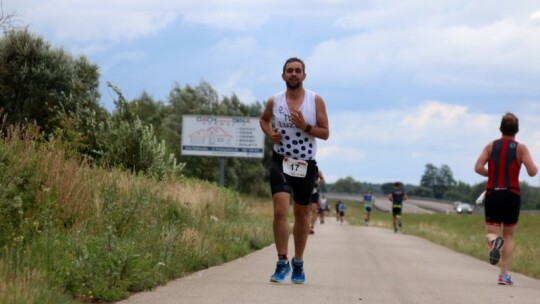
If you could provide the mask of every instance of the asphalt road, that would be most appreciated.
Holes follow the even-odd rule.
[[[441,202],[442,201],[434,201],[423,199],[410,198],[403,203],[403,213],[424,213],[422,214],[443,213],[447,214],[456,213],[453,204]],[[362,202],[362,195],[328,193],[326,196],[330,199],[329,203],[330,205],[338,199],[342,199]],[[383,211],[390,212],[393,204],[384,196],[375,196],[376,208]],[[475,206],[475,204],[471,204],[477,213],[482,213],[483,211],[482,207]]]
[[[407,199],[403,204],[402,213],[416,213],[431,214],[436,212],[440,212],[447,213],[447,207],[453,212],[452,205],[449,205],[436,202],[423,201],[411,199]],[[329,200],[329,205],[331,209],[334,203],[337,199],[357,201],[360,202],[362,201],[362,195],[342,194],[337,194],[330,193],[326,194]],[[375,207],[383,211],[390,212],[392,207],[392,203],[386,197],[380,196],[375,196]]]
[[[275,246],[270,246],[234,261],[202,271],[174,281],[153,291],[134,294],[128,299],[119,303],[130,304],[209,303],[244,304],[285,303],[304,304],[324,303],[397,304],[403,303],[418,304],[450,304],[465,303],[478,304],[489,303],[540,304],[540,281],[511,272],[515,286],[497,286],[498,268],[491,265],[486,261],[477,260],[414,236],[405,235],[381,228],[339,225],[331,215],[323,226],[317,223],[314,236],[310,234],[305,256],[306,285],[296,285],[288,282],[280,284],[268,282],[274,269],[276,257]],[[293,254],[291,237],[290,250]]]

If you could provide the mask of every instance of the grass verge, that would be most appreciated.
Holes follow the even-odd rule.
[[[484,216],[480,214],[463,215],[459,214],[404,214],[402,218],[403,222],[402,232],[406,234],[415,235],[465,254],[472,256],[487,263],[488,259],[488,252],[484,229]],[[540,215],[536,213],[522,213],[520,219],[516,234],[514,252],[512,260],[511,270],[540,280],[540,232],[538,226]],[[346,219],[351,225],[364,225],[364,213],[362,204],[354,201],[346,201],[348,207]],[[382,227],[392,229],[391,213],[374,210],[371,215],[370,226]]]
[[[267,201],[243,197],[237,193],[208,182],[186,179],[158,180],[120,170],[108,170],[97,168],[66,154],[61,142],[41,140],[34,129],[12,129],[0,141],[0,303],[45,303],[109,302],[123,299],[133,292],[149,289],[189,273],[238,258],[272,243],[271,206]]]

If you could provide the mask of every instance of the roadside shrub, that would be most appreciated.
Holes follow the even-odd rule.
[[[129,108],[125,99],[121,91],[116,87],[109,83],[109,87],[114,90],[118,97],[115,101],[116,109],[111,117],[104,122],[99,124],[99,133],[96,139],[97,141],[101,164],[107,167],[118,167],[130,170],[135,173],[141,172],[153,177],[161,179],[167,176],[180,176],[182,170],[185,164],[178,162],[173,154],[167,154],[166,146],[164,141],[158,141],[152,126],[144,124]]]

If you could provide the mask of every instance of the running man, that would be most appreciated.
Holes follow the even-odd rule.
[[[513,113],[506,113],[502,118],[500,126],[502,137],[487,144],[479,155],[475,165],[475,172],[488,178],[485,196],[485,226],[486,238],[489,248],[489,262],[495,266],[501,258],[501,248],[502,250],[502,258],[498,280],[499,285],[514,285],[508,272],[513,252],[515,234],[519,218],[521,202],[519,176],[521,165],[524,165],[529,176],[534,177],[538,171],[537,167],[532,159],[528,149],[525,145],[516,141],[515,137],[519,130],[518,118]]]
[[[346,210],[346,204],[342,201],[338,201],[338,208],[337,206],[338,212],[338,220],[342,225],[344,221],[344,218]]]
[[[324,218],[325,220],[325,213],[329,210],[326,196],[323,194],[321,198],[320,198],[318,210],[318,214],[320,222],[320,224],[324,224],[325,223]]]
[[[395,182],[393,186],[393,191],[388,194],[388,198],[392,203],[392,218],[394,230],[396,234],[398,231],[398,227],[401,228],[402,226],[402,221],[401,219],[403,202],[408,199],[407,195],[404,190],[401,189],[401,182]]]
[[[375,205],[375,199],[373,196],[371,191],[369,191],[364,195],[363,199],[364,205],[365,218],[364,219],[365,226],[368,226],[368,223],[370,219],[370,216],[372,209]]]
[[[315,158],[317,149],[316,138],[326,140],[329,136],[329,124],[325,104],[321,96],[303,87],[303,82],[306,78],[305,65],[301,59],[294,57],[287,59],[283,67],[282,78],[287,86],[285,90],[270,97],[260,118],[260,125],[263,132],[273,143],[273,159],[270,171],[270,183],[272,195],[274,216],[273,223],[273,230],[278,259],[275,272],[270,278],[270,282],[284,282],[292,267],[291,282],[299,284],[306,282],[303,267],[303,256],[310,228],[309,221],[310,200],[318,170]],[[293,196],[294,225],[293,232],[295,252],[290,264],[288,260],[289,225],[287,217],[291,192]]]
[[[314,226],[317,219],[318,208],[320,199],[320,185],[324,182],[324,178],[321,170],[318,170],[318,172],[316,180],[314,185],[313,192],[311,198],[310,222],[310,229],[309,233],[314,235]]]

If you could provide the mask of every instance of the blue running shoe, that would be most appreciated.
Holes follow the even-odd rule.
[[[490,264],[495,265],[499,262],[501,256],[500,251],[504,244],[504,240],[502,237],[498,236],[497,238],[490,242],[490,249],[489,260]]]
[[[513,285],[513,281],[511,279],[510,275],[506,274],[501,274],[499,275],[498,284],[501,285]]]
[[[286,260],[279,260],[276,265],[276,269],[274,274],[270,277],[270,282],[275,282],[279,283],[284,282],[287,276],[290,272],[291,271],[291,267],[288,261]]]
[[[295,284],[303,284],[305,281],[305,275],[303,269],[303,261],[296,261],[293,257],[292,262],[292,266],[293,270],[292,271],[291,282]]]

